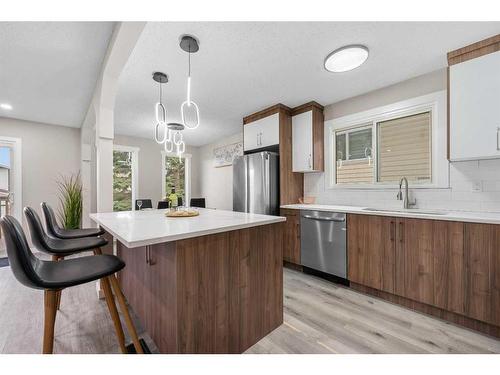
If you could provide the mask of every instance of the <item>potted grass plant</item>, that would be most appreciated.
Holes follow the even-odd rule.
[[[65,229],[77,229],[81,227],[82,213],[82,184],[80,176],[80,173],[75,175],[65,176],[61,176],[57,182],[59,193],[59,200],[60,204],[59,211],[59,217],[61,223]]]

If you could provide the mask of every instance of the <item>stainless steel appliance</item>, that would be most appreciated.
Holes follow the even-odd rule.
[[[345,213],[326,212],[305,210],[300,213],[301,236],[301,265],[317,270],[346,279],[347,277],[347,263],[346,240],[347,226]]]
[[[244,155],[237,158],[233,163],[233,210],[243,212],[274,215],[278,213],[279,203],[279,171],[278,154],[266,151],[257,153]]]

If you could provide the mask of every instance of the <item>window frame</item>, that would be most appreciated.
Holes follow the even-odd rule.
[[[132,171],[132,211],[135,211],[135,201],[139,195],[138,172],[139,158],[139,154],[140,148],[138,147],[128,146],[116,144],[113,144],[113,151],[128,152],[132,153],[132,163],[131,167]],[[114,197],[113,202],[114,204]]]
[[[366,160],[370,159],[366,157],[365,158],[353,159],[348,158],[349,156],[349,143],[350,133],[356,132],[358,131],[367,130],[372,128],[373,124],[369,123],[371,124],[360,124],[359,126],[351,127],[347,129],[341,129],[334,131],[335,142],[336,144],[336,136],[339,135],[345,134],[346,136],[346,155],[347,159],[343,161],[348,162],[355,160],[357,161],[362,160]],[[372,150],[372,160],[373,158],[373,151],[374,147],[373,130],[372,133],[372,140],[371,138],[372,144],[371,148]]]
[[[188,207],[191,197],[191,176],[192,158],[192,154],[186,153],[181,154],[181,158],[185,159],[185,200],[184,205]],[[168,157],[180,157],[174,152],[167,152],[163,150],[161,152],[162,161],[161,166],[162,164],[162,195],[161,199],[163,199],[166,193],[166,164],[165,159],[168,155]]]
[[[447,128],[446,91],[443,90],[426,95],[375,108],[365,111],[330,120],[325,122],[325,169],[326,175],[325,184],[327,189],[337,190],[342,189],[369,189],[378,190],[382,189],[399,188],[399,184],[395,182],[377,182],[378,176],[378,123],[403,117],[410,116],[425,112],[431,112],[431,132],[430,136],[431,142],[431,182],[414,182],[410,184],[412,188],[422,189],[449,188],[449,162],[447,158]],[[374,181],[369,183],[336,184],[336,134],[343,131],[366,127],[372,126],[372,159],[374,170]]]

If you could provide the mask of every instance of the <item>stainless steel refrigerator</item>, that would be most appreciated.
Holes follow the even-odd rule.
[[[263,214],[277,215],[279,207],[279,169],[278,154],[266,151],[257,153],[244,155],[237,158],[233,163],[233,211]]]

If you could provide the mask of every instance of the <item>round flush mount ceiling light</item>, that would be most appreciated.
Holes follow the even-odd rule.
[[[340,48],[334,51],[327,56],[324,62],[324,66],[327,71],[334,72],[344,72],[352,70],[360,66],[367,60],[369,52],[368,53],[368,48],[362,45],[349,45]]]
[[[12,105],[11,105],[7,103],[0,103],[0,108],[4,110],[11,110],[13,109]]]

